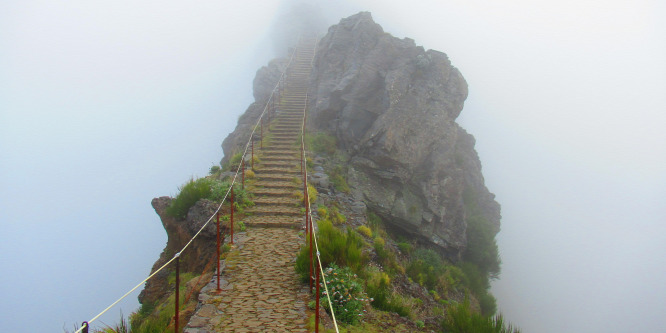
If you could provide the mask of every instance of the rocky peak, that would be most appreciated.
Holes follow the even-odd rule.
[[[346,177],[354,197],[393,226],[441,248],[453,258],[460,258],[466,246],[466,207],[475,206],[499,231],[500,207],[484,184],[480,162],[474,148],[474,139],[454,121],[462,110],[468,93],[467,83],[460,72],[453,66],[445,53],[418,47],[412,39],[398,39],[383,31],[368,12],[362,12],[344,19],[330,28],[318,45],[311,78],[308,129],[312,132],[326,132],[335,136],[340,150],[349,158],[345,163]],[[255,81],[255,101],[239,121],[238,127],[223,143],[226,158],[238,149],[250,120],[256,120],[267,94],[257,82],[276,82],[284,61],[277,60],[258,71]]]

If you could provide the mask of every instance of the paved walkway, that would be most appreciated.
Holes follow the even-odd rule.
[[[222,262],[223,268],[220,280],[221,291],[217,292],[217,281],[215,277],[201,292],[199,299],[200,305],[183,332],[190,333],[227,332],[307,332],[306,325],[309,312],[306,305],[310,297],[306,285],[301,283],[293,267],[300,245],[304,243],[304,237],[298,234],[304,224],[301,202],[294,192],[303,192],[300,180],[300,135],[310,68],[311,50],[297,49],[298,57],[289,72],[284,91],[280,99],[277,115],[270,125],[271,138],[258,153],[261,161],[254,168],[257,180],[251,190],[254,195],[255,206],[247,211],[251,214],[243,220],[248,230],[235,238],[235,246]]]

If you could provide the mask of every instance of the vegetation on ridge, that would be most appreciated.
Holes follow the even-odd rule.
[[[199,178],[195,180],[192,178],[185,184],[179,188],[179,193],[172,201],[170,205],[166,210],[166,214],[172,217],[183,219],[187,216],[189,209],[201,199],[208,199],[217,202],[223,200],[230,187],[230,182],[226,181],[221,181],[215,178]],[[239,184],[235,184],[234,189],[234,197],[236,209],[241,209],[252,206],[253,202],[251,201],[249,192],[245,191]]]

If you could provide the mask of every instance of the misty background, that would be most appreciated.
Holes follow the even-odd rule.
[[[149,201],[154,197],[173,194],[191,176],[202,176],[222,158],[221,143],[252,100],[252,82],[256,70],[277,55],[284,54],[298,24],[324,29],[361,10],[372,12],[374,20],[393,36],[413,38],[418,45],[445,52],[466,78],[470,93],[458,122],[476,137],[486,183],[502,206],[502,230],[497,238],[503,261],[501,279],[492,283],[500,312],[526,332],[658,332],[666,325],[666,160],[666,93],[666,3],[658,1],[569,1],[535,2],[516,0],[494,3],[478,1],[305,1],[309,15],[293,14],[294,1],[195,2],[187,4],[175,1],[54,2],[37,0],[0,2],[0,222],[3,230],[0,234],[0,326],[7,332],[60,332],[96,315],[146,276],[166,243],[166,234]],[[137,309],[138,290],[100,320],[109,324]]]

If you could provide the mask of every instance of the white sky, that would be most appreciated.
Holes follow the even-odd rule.
[[[8,297],[0,306],[2,328],[14,332],[57,331],[90,318],[145,276],[164,245],[166,236],[149,203],[152,197],[172,194],[192,174],[201,175],[222,157],[219,145],[251,100],[251,84],[255,71],[270,59],[275,49],[271,37],[280,1],[215,2],[137,1],[68,2],[38,1],[7,1],[0,3],[0,219],[5,231],[0,236],[0,293]],[[375,20],[394,36],[414,38],[418,45],[446,52],[468,81],[471,92],[459,122],[475,136],[487,183],[503,206],[503,224],[499,239],[504,264],[501,280],[493,285],[501,311],[526,332],[595,332],[658,331],[666,325],[666,267],[665,155],[666,67],[666,4],[662,1],[400,1],[317,2],[332,23],[359,10],[371,11]],[[137,306],[135,294],[122,307],[127,314]],[[117,310],[103,320],[111,322],[117,318]]]

